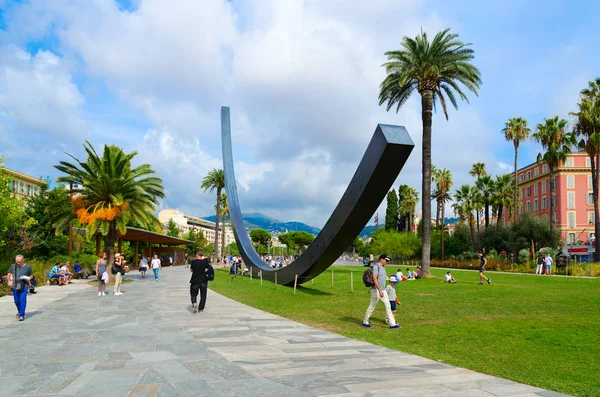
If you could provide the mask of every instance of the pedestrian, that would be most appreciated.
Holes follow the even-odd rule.
[[[540,274],[541,276],[542,272],[542,269],[544,265],[545,260],[542,254],[539,254],[538,256],[536,270],[535,274],[537,275]]]
[[[142,256],[139,266],[139,270],[141,274],[143,280],[145,277],[148,267],[148,262],[146,258]]]
[[[155,254],[153,260],[152,258],[151,264],[155,279],[155,282],[158,282],[159,278],[158,279],[159,270],[161,266],[161,260],[159,259],[157,254]]]
[[[491,279],[488,278],[483,274],[486,270],[487,258],[486,260],[484,253],[483,255],[483,251],[480,250],[478,253],[480,262],[479,277],[480,281],[478,285],[483,285],[483,279],[485,279],[489,285],[491,283]]]
[[[125,272],[124,265],[124,259],[120,253],[115,254],[114,267],[115,282],[114,287],[114,295],[120,296],[124,294],[120,290],[122,283],[122,278]]]
[[[548,275],[550,275],[552,271],[552,268],[553,260],[550,254],[547,254],[545,261],[546,273]]]
[[[210,268],[210,264],[208,258],[204,257],[203,253],[197,251],[196,257],[191,263],[190,270],[192,274],[190,281],[190,295],[194,313],[202,313],[206,305],[207,287],[208,279],[207,274]],[[197,298],[199,292],[200,294],[200,304],[197,303]]]
[[[107,254],[104,252],[100,253],[99,258],[96,263],[96,276],[98,280],[98,296],[105,296],[106,278],[104,277],[104,273],[108,277],[106,270],[107,264],[106,260]]]
[[[170,266],[171,268],[173,265],[173,257],[171,256],[170,255],[168,259]]]
[[[395,320],[395,317],[397,308],[397,304],[400,304],[399,299],[398,299],[395,287],[398,283],[399,281],[396,276],[392,275],[391,275],[389,279],[389,286],[388,284],[385,290],[386,290],[390,304],[390,307]]]
[[[386,321],[390,326],[391,329],[401,328],[401,326],[396,324],[395,319],[392,313],[389,299],[385,287],[387,275],[386,272],[385,267],[390,260],[386,253],[379,256],[379,262],[375,264],[371,267],[372,276],[374,285],[371,289],[370,293],[371,293],[370,303],[366,311],[362,325],[367,328],[372,328],[369,322],[369,320],[379,300],[383,301],[386,315]]]
[[[25,263],[22,255],[17,255],[15,258],[15,263],[10,266],[7,278],[8,285],[12,288],[14,302],[18,312],[16,316],[19,321],[24,321],[27,302],[27,297],[30,281],[35,278],[31,266]]]

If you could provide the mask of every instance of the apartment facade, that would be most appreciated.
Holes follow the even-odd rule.
[[[552,217],[556,226],[562,229],[561,239],[566,242],[567,246],[578,247],[581,253],[581,245],[591,247],[595,245],[594,222],[595,209],[593,204],[591,166],[589,156],[585,153],[573,153],[568,156],[566,161],[554,170],[553,177],[551,182],[547,164],[543,162],[529,165],[518,170],[517,174],[519,191],[522,203],[517,215],[519,217],[526,213],[539,217]],[[550,196],[550,182],[555,184],[554,196]],[[550,215],[550,200],[554,200],[554,213]],[[508,223],[509,219],[504,218]]]
[[[22,199],[38,195],[40,193],[42,186],[46,185],[46,182],[42,179],[33,177],[5,167],[0,168],[13,179],[9,183],[9,188],[15,198]]]

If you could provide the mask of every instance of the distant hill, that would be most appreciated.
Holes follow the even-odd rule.
[[[260,228],[268,231],[271,233],[284,233],[287,231],[304,231],[316,235],[320,232],[320,229],[297,221],[282,222],[259,213],[248,213],[246,214],[242,214],[244,221],[245,228],[251,230]],[[215,216],[202,217],[203,219],[215,222]]]

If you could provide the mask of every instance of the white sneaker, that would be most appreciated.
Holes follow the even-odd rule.
[[[102,293],[100,292],[98,292],[98,296],[102,296]]]
[[[105,296],[107,294],[104,292],[102,292],[102,296]]]
[[[120,294],[118,292],[114,292],[114,296],[115,294],[116,296]]]
[[[120,290],[118,293],[119,295],[123,295],[123,294]]]

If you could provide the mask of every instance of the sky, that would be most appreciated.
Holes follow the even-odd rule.
[[[159,208],[176,208],[195,216],[212,215],[215,198],[199,188],[203,176],[212,168],[222,168],[220,134],[220,106],[230,106],[236,173],[242,212],[259,212],[282,221],[296,220],[321,228],[340,199],[357,166],[378,123],[404,125],[417,145],[394,185],[407,184],[421,190],[421,113],[418,95],[414,95],[397,114],[377,105],[379,85],[384,78],[385,51],[399,49],[402,37],[449,28],[472,46],[483,83],[478,96],[469,93],[469,103],[460,102],[458,110],[450,109],[448,122],[441,112],[434,115],[432,164],[452,171],[455,187],[474,181],[468,173],[474,162],[484,162],[490,175],[513,172],[514,149],[500,131],[510,117],[526,117],[532,129],[545,118],[557,116],[567,119],[576,106],[579,91],[600,74],[600,30],[595,19],[600,13],[600,1],[581,1],[576,8],[568,1],[546,0],[476,2],[472,1],[382,0],[359,1],[327,0],[85,0],[0,0],[0,155],[8,159],[7,168],[53,180],[60,174],[53,166],[70,154],[82,158],[85,139],[98,148],[105,144],[120,145],[126,152],[137,151],[136,164],[149,163],[163,180],[166,196]],[[519,168],[535,161],[541,147],[528,141],[519,150]],[[378,210],[381,223],[385,213],[385,200]]]

